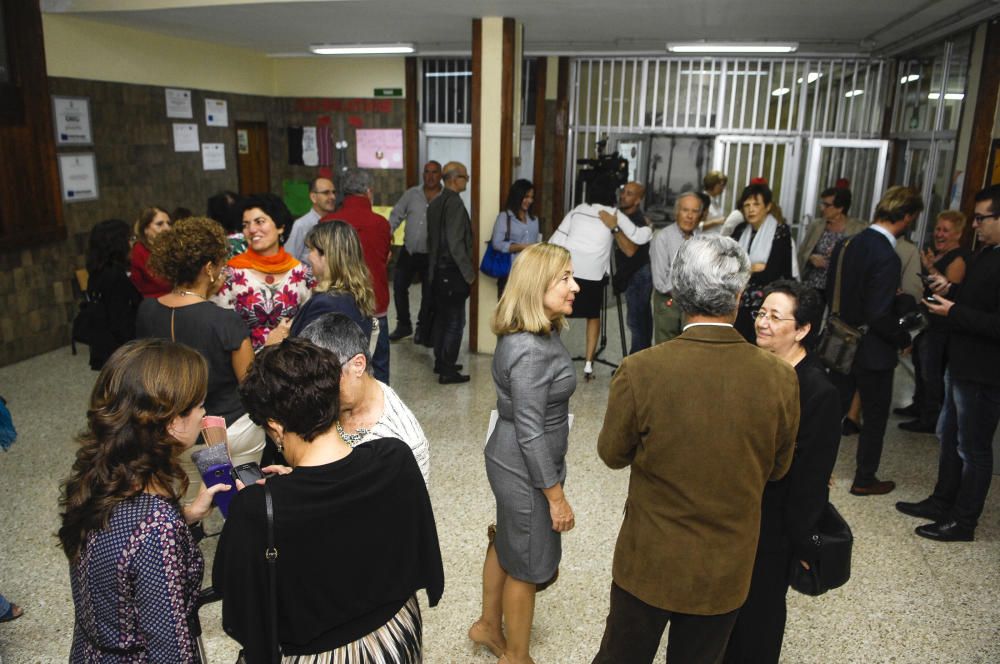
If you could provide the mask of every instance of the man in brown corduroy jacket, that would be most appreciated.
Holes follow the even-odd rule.
[[[739,608],[747,597],[758,538],[762,492],[767,481],[781,479],[790,467],[799,420],[798,382],[793,366],[746,342],[732,327],[741,291],[746,287],[751,267],[746,253],[732,240],[712,234],[686,242],[676,257],[673,294],[686,318],[682,335],[624,359],[613,380],[597,451],[609,468],[632,468],[625,514],[615,551],[609,617],[596,664],[651,662],[668,621],[671,625],[667,653],[668,662],[719,663]]]

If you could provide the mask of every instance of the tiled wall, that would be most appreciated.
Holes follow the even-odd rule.
[[[207,198],[221,189],[238,190],[234,121],[259,121],[268,123],[272,191],[280,193],[283,179],[307,180],[317,174],[316,168],[288,165],[287,126],[315,125],[321,117],[328,117],[335,136],[342,130],[349,143],[348,164],[356,163],[353,149],[355,128],[398,128],[404,126],[404,101],[391,99],[373,105],[373,100],[310,99],[302,100],[192,90],[193,120],[173,120],[166,117],[163,87],[59,78],[50,78],[51,94],[89,97],[94,146],[57,149],[60,153],[95,152],[100,200],[64,204],[67,240],[21,250],[0,252],[0,366],[69,344],[69,327],[76,309],[72,286],[74,270],[83,267],[87,237],[92,226],[104,219],[115,217],[131,222],[142,207],[151,203],[171,209],[181,205],[203,214]],[[172,122],[198,123],[200,141],[226,144],[226,171],[203,171],[200,153],[178,153],[173,150]],[[375,172],[376,204],[391,205],[405,191],[403,170]],[[205,127],[204,98],[227,99],[230,127]]]

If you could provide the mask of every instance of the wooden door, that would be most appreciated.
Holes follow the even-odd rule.
[[[244,195],[271,192],[269,159],[268,134],[267,124],[263,122],[235,122],[237,162],[239,185],[239,194]]]

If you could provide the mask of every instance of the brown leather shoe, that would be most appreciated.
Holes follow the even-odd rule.
[[[882,495],[887,494],[895,489],[895,483],[892,481],[884,481],[876,480],[871,484],[864,486],[853,485],[850,490],[851,495],[861,496]]]

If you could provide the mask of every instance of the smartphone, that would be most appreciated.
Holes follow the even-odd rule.
[[[232,476],[233,480],[239,479],[244,485],[249,486],[255,483],[259,480],[265,477],[258,464],[254,462],[250,462],[237,466],[232,469]]]
[[[934,295],[928,295],[923,299],[927,302],[935,304],[938,302]]]
[[[932,282],[930,276],[922,273],[920,274],[919,275],[920,279],[925,286],[930,286]]]
[[[201,474],[206,488],[219,484],[232,484],[232,476],[233,470],[231,465],[227,463],[211,466]],[[229,490],[217,493],[213,497],[213,503],[218,507],[224,518],[228,516],[229,505],[236,492],[234,487]]]

